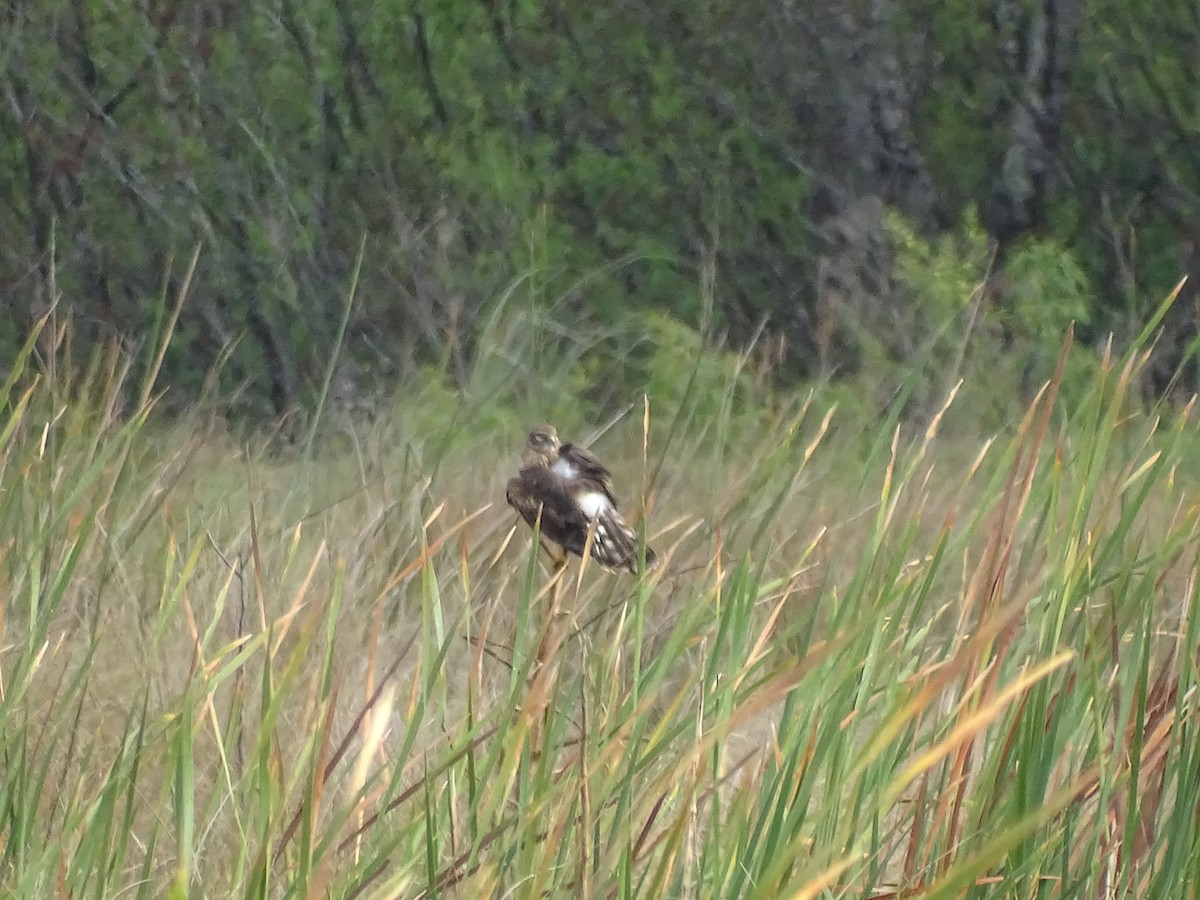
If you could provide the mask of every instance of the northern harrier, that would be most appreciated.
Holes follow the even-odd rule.
[[[531,527],[539,526],[542,539],[557,545],[565,551],[582,557],[590,525],[595,526],[590,556],[606,569],[624,569],[636,574],[638,567],[639,543],[636,534],[620,515],[612,486],[611,473],[591,451],[570,443],[561,443],[553,426],[545,425],[532,430],[522,454],[522,466],[518,475],[508,481],[506,493],[507,501]],[[646,569],[653,568],[657,555],[647,546],[645,550]]]

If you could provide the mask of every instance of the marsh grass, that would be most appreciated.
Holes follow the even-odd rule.
[[[237,440],[215,419],[163,420],[154,413],[154,364],[137,387],[114,354],[80,373],[35,362],[34,347],[62,342],[54,322],[28,343],[4,387],[0,447],[0,573],[4,586],[0,711],[0,886],[14,897],[983,897],[1182,896],[1199,877],[1200,744],[1195,741],[1197,514],[1193,409],[1140,409],[1130,396],[1144,350],[1106,359],[1082,403],[1064,410],[1052,379],[1010,431],[994,438],[940,437],[941,412],[917,429],[890,414],[865,430],[810,395],[747,413],[728,398],[702,419],[678,409],[635,408],[599,440],[664,565],[642,580],[575,563],[555,584],[501,498],[526,418],[547,408],[583,432],[566,404],[550,408],[531,380],[510,379],[529,349],[496,318],[463,393],[413,383],[398,393],[394,411],[285,455]]]

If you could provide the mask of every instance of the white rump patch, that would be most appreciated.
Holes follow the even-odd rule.
[[[560,457],[551,465],[551,471],[561,478],[569,480],[577,477],[579,473],[568,461]]]
[[[580,508],[588,518],[595,519],[603,512],[612,510],[612,505],[607,496],[600,492],[590,491],[578,495],[575,499]]]

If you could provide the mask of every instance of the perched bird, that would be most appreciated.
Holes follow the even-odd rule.
[[[620,515],[610,472],[593,453],[574,444],[561,442],[553,426],[545,425],[531,430],[522,455],[522,465],[518,474],[508,481],[506,493],[507,501],[531,527],[539,526],[542,540],[561,547],[561,564],[565,563],[565,552],[583,555],[589,527],[595,527],[591,550],[592,559],[607,569],[624,569],[636,574],[638,566],[639,544],[636,534]],[[645,550],[646,568],[654,568],[657,555],[647,546]]]

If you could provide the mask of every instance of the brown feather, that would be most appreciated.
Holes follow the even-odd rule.
[[[589,523],[586,516],[570,496],[559,478],[547,469],[535,466],[522,469],[519,474],[508,482],[506,494],[508,502],[522,517],[530,527],[539,527],[544,537],[576,555],[582,555]]]

